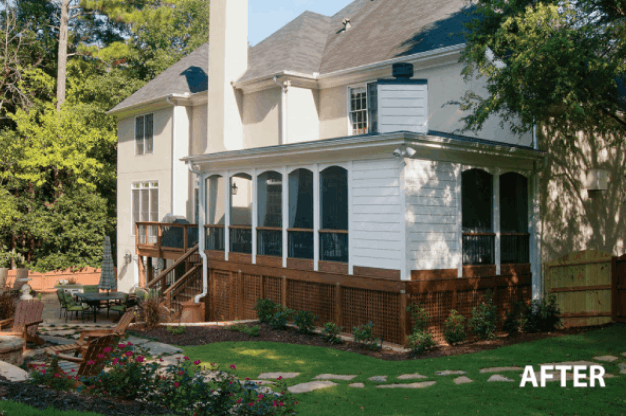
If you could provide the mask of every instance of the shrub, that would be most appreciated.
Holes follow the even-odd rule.
[[[338,326],[332,322],[328,322],[324,324],[324,328],[322,332],[324,341],[333,344],[340,344],[344,341],[338,336],[343,328],[342,326]]]
[[[318,316],[314,315],[308,311],[298,311],[294,316],[294,323],[298,328],[298,332],[305,334],[308,334],[312,332],[314,326],[315,320],[319,318]]]
[[[426,351],[436,345],[436,344],[432,338],[432,335],[426,331],[416,331],[407,337],[407,347],[411,349],[411,354],[417,356],[422,355]]]
[[[412,332],[426,331],[428,327],[429,317],[428,311],[423,308],[417,303],[408,305],[406,311],[410,312],[411,318],[413,322],[413,327]]]
[[[176,326],[178,327],[167,326],[167,331],[174,335],[177,335],[182,334],[186,332],[186,327],[184,326]]]
[[[379,348],[377,341],[373,334],[373,328],[374,324],[371,320],[369,323],[359,326],[353,328],[353,332],[354,340],[363,347],[367,348],[371,350],[375,350]]]
[[[249,327],[244,324],[238,324],[234,325],[226,326],[226,330],[227,329],[234,332],[241,332],[251,336],[258,337],[259,335],[259,325],[257,325]]]
[[[558,316],[561,312],[559,307],[556,304],[556,297],[552,295],[546,300],[545,298],[538,301],[533,301],[528,305],[526,305],[523,312],[522,325],[523,331],[527,333],[542,332],[549,332],[554,330],[561,324],[561,320]]]
[[[145,357],[147,352],[139,347],[134,346],[130,341],[125,344],[121,343],[113,350],[104,364],[106,370],[94,376],[86,377],[81,380],[83,384],[78,391],[83,393],[98,396],[113,396],[132,400],[138,398],[145,399],[155,392],[156,382],[155,374],[159,366],[157,362],[147,363]]]
[[[506,314],[505,320],[503,324],[503,330],[510,335],[514,335],[518,334],[521,324],[521,313],[525,306],[524,302],[515,302],[511,308]]]
[[[254,309],[256,312],[260,323],[269,323],[269,322],[276,312],[279,306],[279,305],[269,299],[257,299],[256,305],[255,305]]]
[[[453,309],[448,317],[444,323],[443,332],[444,337],[447,342],[452,345],[462,342],[466,339],[465,324],[465,317]]]
[[[58,367],[59,357],[53,357],[48,367],[44,364],[34,366],[34,370],[29,374],[28,383],[38,385],[44,385],[58,391],[66,391],[72,389],[77,382],[78,377],[74,375],[65,373],[63,370]],[[76,370],[72,370],[73,373]]]
[[[294,311],[288,308],[282,307],[284,306],[279,306],[276,311],[269,320],[269,324],[273,329],[277,330],[282,329],[286,329],[288,320],[290,319],[294,312]]]
[[[159,313],[160,301],[158,292],[155,290],[150,290],[147,294],[145,298],[139,303],[144,313],[145,323],[148,328],[152,328],[157,326],[159,322]]]
[[[494,303],[493,305],[492,292],[488,291],[486,295],[484,296],[483,301],[479,306],[472,309],[472,315],[468,323],[468,326],[475,335],[480,339],[489,339],[491,340],[496,338],[496,334],[498,321],[497,308]]]

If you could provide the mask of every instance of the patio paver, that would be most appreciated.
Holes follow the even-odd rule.
[[[486,368],[480,369],[480,373],[494,373],[498,372],[517,371],[521,371],[525,370],[521,367],[514,366],[511,366],[507,367],[496,367]]]
[[[350,386],[348,387],[357,388],[363,388],[365,387],[364,383],[352,383],[348,385]]]
[[[0,375],[7,378],[10,381],[25,381],[28,377],[28,373],[24,370],[19,367],[3,361],[0,361]]]
[[[182,349],[166,344],[158,342],[151,341],[146,343],[141,347],[149,350],[150,355],[155,356],[178,354],[184,353]]]
[[[626,374],[626,364],[622,363],[619,363],[618,365],[620,369],[620,374]]]
[[[377,376],[373,376],[368,378],[368,380],[375,382],[386,382],[387,380],[387,376],[385,375],[379,375]]]
[[[377,385],[376,388],[402,388],[419,389],[429,387],[437,383],[435,382],[437,381],[428,381],[426,382],[421,382],[406,384],[397,384],[381,385]]]
[[[597,361],[608,362],[613,362],[618,360],[619,358],[614,356],[608,355],[604,356],[593,357],[593,359]]]
[[[332,387],[338,384],[331,381],[319,381],[314,381],[303,383],[288,387],[288,391],[291,393],[304,393],[325,388]]]
[[[414,379],[421,379],[428,378],[427,376],[421,375],[417,373],[413,373],[415,374],[404,374],[397,377],[397,379],[401,380]]]
[[[462,376],[458,377],[453,380],[455,384],[459,385],[462,384],[472,383],[474,381],[469,378],[465,376]]]
[[[461,370],[446,370],[442,371],[437,371],[435,374],[435,375],[440,376],[457,375],[461,375],[466,374],[466,372]]]
[[[267,373],[263,373],[261,374],[256,378],[261,379],[276,379],[279,377],[281,377],[285,379],[289,379],[297,377],[301,373],[291,372],[269,372]]]
[[[488,382],[514,382],[514,380],[498,374],[494,374],[496,375],[492,375],[487,381]]]
[[[321,374],[316,376],[312,379],[317,380],[329,380],[333,379],[350,381],[356,377],[356,375],[346,375],[326,374]]]

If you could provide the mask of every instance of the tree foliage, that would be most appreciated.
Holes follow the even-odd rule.
[[[167,3],[153,0],[71,0],[68,35],[65,101],[57,112],[57,64],[60,0],[26,0],[15,2],[1,0],[0,28],[6,41],[0,44],[0,95],[0,212],[0,264],[2,268],[12,258],[17,265],[43,271],[61,268],[100,265],[104,235],[109,234],[115,242],[116,216],[116,161],[117,121],[107,112],[176,61],[205,42],[208,37],[208,2],[204,0],[171,0]]]
[[[626,96],[623,88],[626,78],[626,0],[539,1],[531,0],[477,0],[472,12],[474,19],[467,23],[467,42],[462,59],[465,63],[464,74],[468,78],[479,74],[487,79],[487,95],[482,96],[474,92],[467,92],[458,104],[470,113],[464,120],[466,130],[479,130],[489,116],[497,114],[517,132],[528,131],[534,123],[550,125],[571,136],[575,131],[592,128],[596,134],[626,133],[626,119],[623,112],[626,108]]]

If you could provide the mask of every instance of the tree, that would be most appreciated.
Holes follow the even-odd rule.
[[[595,134],[626,133],[626,101],[620,87],[626,79],[626,0],[593,0],[567,1],[545,0],[478,0],[472,12],[474,19],[467,23],[466,45],[462,58],[465,65],[463,72],[467,79],[477,73],[487,79],[487,95],[483,97],[474,92],[467,92],[458,103],[463,110],[470,110],[470,114],[464,118],[465,130],[479,130],[489,116],[499,114],[516,132],[527,131],[535,124],[548,125],[570,136],[576,131],[592,126]]]

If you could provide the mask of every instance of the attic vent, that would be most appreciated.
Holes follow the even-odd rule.
[[[342,22],[344,26],[344,32],[349,30],[351,27],[350,19],[348,18],[344,18],[342,21]]]
[[[394,78],[401,79],[408,79],[413,77],[414,73],[414,69],[413,64],[407,63],[395,63],[392,67],[392,74]]]

